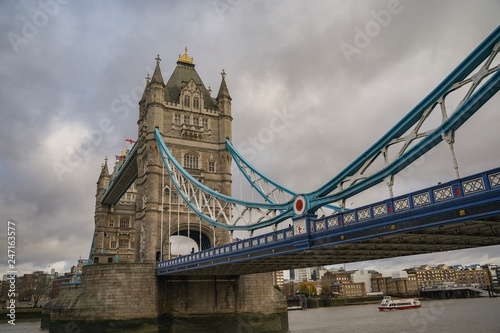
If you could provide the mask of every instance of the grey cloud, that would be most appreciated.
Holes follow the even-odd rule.
[[[93,228],[94,187],[104,158],[119,153],[124,146],[123,138],[136,137],[137,108],[127,106],[128,114],[123,117],[112,108],[143,85],[145,75],[151,72],[156,54],[160,52],[163,75],[168,78],[178,57],[187,45],[205,84],[216,91],[220,83],[220,70],[225,67],[233,108],[233,142],[236,147],[266,127],[276,112],[288,112],[296,116],[267,143],[255,150],[254,164],[273,179],[297,191],[313,190],[332,177],[371,145],[431,90],[498,25],[498,1],[400,1],[402,10],[348,61],[340,48],[341,43],[353,44],[357,28],[364,29],[377,12],[387,9],[388,1],[378,0],[367,2],[324,1],[237,1],[219,9],[213,2],[95,2],[73,1],[59,7],[59,11],[15,52],[7,34],[12,31],[22,37],[23,16],[30,20],[39,8],[39,1],[0,2],[0,73],[0,114],[0,221],[15,218],[20,226],[19,237],[26,269],[45,267],[52,262],[63,261],[71,264],[81,255],[85,257],[90,245]],[[498,157],[476,148],[486,142],[494,148],[500,144],[497,133],[499,96],[496,96],[458,132],[456,149],[463,174],[478,172],[498,165]],[[398,177],[396,187],[402,193],[436,182],[429,173],[441,179],[453,176],[445,146],[411,172]],[[80,164],[59,181],[52,168],[53,161],[64,161],[66,145],[76,150],[81,129],[98,129],[104,118],[114,126],[99,144],[93,145]],[[498,260],[498,247],[439,254],[439,262],[467,260]],[[373,264],[386,266],[405,264],[409,258],[398,258]],[[59,133],[58,141],[48,148],[46,139]],[[360,201],[377,196],[368,192],[365,197],[354,198]],[[6,240],[2,229],[0,244]]]

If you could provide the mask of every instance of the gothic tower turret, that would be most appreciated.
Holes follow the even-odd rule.
[[[225,79],[226,74],[223,68],[221,73],[222,77],[221,83],[216,100],[220,118],[219,125],[219,142],[225,142],[227,137],[230,141],[232,136],[231,127],[232,120],[231,111],[231,102],[232,98],[230,96]]]
[[[231,104],[231,99],[225,78],[226,74],[224,68],[221,73],[222,78],[217,97],[216,98],[217,108],[219,112],[219,119],[218,123],[219,127],[219,137],[218,139],[221,146],[219,152],[221,164],[220,166],[220,170],[223,182],[226,183],[226,187],[231,187],[231,166],[232,158],[228,151],[225,148],[225,140],[227,139],[232,140],[232,127]]]
[[[154,262],[159,260],[160,246],[159,242],[161,207],[162,164],[160,158],[154,135],[155,127],[164,132],[163,124],[165,101],[165,86],[160,67],[160,59],[159,54],[156,59],[156,67],[150,82],[148,78],[144,94],[139,104],[140,113],[139,117],[138,154],[137,161],[138,169],[136,205],[137,209],[136,214],[135,232],[136,258],[136,262]]]
[[[104,162],[101,167],[101,172],[98,179],[97,183],[96,196],[96,204],[99,202],[106,189],[110,179],[110,176],[107,163],[108,159],[106,157]]]

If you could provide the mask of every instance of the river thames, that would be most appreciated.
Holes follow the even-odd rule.
[[[402,333],[433,332],[446,333],[451,332],[500,333],[500,298],[475,298],[473,299],[463,299],[422,301],[422,307],[418,309],[389,311],[378,311],[377,304],[369,305],[356,305],[313,309],[305,311],[289,311],[289,317],[290,333],[358,332],[368,333],[383,332],[397,332]]]
[[[403,333],[446,333],[450,332],[457,333],[467,332],[482,333],[500,333],[500,298],[477,298],[473,299],[465,299],[422,301],[422,307],[418,309],[380,312],[376,304],[364,305],[356,305],[311,309],[303,311],[289,311],[289,323],[290,333],[310,333],[353,332],[374,333],[383,332],[390,333],[394,332]],[[40,331],[40,321],[31,322],[17,322],[14,327],[4,322],[0,324],[0,332],[31,333]],[[79,332],[78,327],[72,327],[72,333]],[[242,332],[226,332],[230,333],[244,333]]]

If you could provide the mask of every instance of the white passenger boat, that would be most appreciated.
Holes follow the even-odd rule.
[[[380,311],[391,310],[401,310],[406,309],[419,308],[421,307],[421,303],[417,298],[407,299],[392,299],[391,296],[385,296],[382,301],[379,305],[378,307]]]

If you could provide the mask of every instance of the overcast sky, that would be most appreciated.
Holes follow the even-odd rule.
[[[483,1],[243,1],[231,0],[199,1],[149,1],[5,0],[0,2],[0,190],[1,250],[6,253],[6,220],[15,220],[17,229],[16,260],[19,274],[52,267],[61,272],[67,271],[81,257],[88,258],[94,226],[95,185],[105,156],[112,157],[124,148],[124,138],[137,138],[137,103],[148,73],[152,74],[156,55],[160,54],[164,80],[168,79],[186,46],[205,85],[217,93],[223,68],[232,99],[233,123],[233,142],[263,173],[299,193],[316,189],[339,172],[380,137],[424,97],[482,41],[499,23],[500,4],[499,0]],[[455,147],[461,175],[465,176],[499,166],[500,96],[496,95],[457,132]],[[395,194],[401,194],[454,178],[454,173],[448,147],[441,145],[396,177]],[[500,262],[499,246],[354,264],[350,268],[363,267],[389,271],[426,263],[466,264]],[[350,206],[381,200],[388,196],[388,190],[381,187],[351,200]],[[0,274],[8,270],[4,258],[0,264]]]

